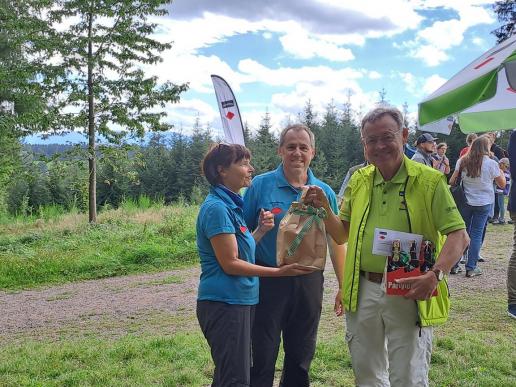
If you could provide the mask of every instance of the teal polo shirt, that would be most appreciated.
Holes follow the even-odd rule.
[[[218,262],[211,244],[210,239],[218,234],[234,234],[238,245],[238,258],[251,263],[255,263],[255,241],[243,217],[243,212],[221,188],[211,187],[210,193],[202,204],[198,215],[196,227],[196,238],[201,266],[201,272],[198,290],[198,300],[204,300],[224,302],[229,304],[248,305],[258,304],[259,282],[257,277],[239,276],[226,274]]]
[[[289,184],[285,177],[283,170],[283,164],[280,164],[276,170],[257,176],[252,180],[252,184],[246,191],[244,197],[244,205],[243,209],[245,221],[251,230],[257,228],[260,209],[268,210],[274,213],[274,228],[265,234],[256,247],[256,259],[257,263],[267,266],[276,267],[276,242],[279,224],[287,212],[290,206],[293,201],[299,201],[301,190],[296,188]],[[332,210],[337,213],[338,209],[336,195],[329,185],[316,178],[309,168],[306,185],[313,185],[321,187],[328,198]]]

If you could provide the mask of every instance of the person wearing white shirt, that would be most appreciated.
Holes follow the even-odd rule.
[[[481,136],[472,142],[470,151],[462,158],[457,161],[456,167],[449,184],[454,185],[460,172],[467,203],[462,206],[461,213],[465,222],[470,239],[470,245],[468,249],[468,253],[466,265],[466,277],[474,277],[482,274],[481,269],[477,265],[482,239],[483,230],[490,212],[494,195],[493,180],[499,186],[503,188],[506,184],[504,175],[496,161],[490,159],[489,155],[490,141],[486,136]]]

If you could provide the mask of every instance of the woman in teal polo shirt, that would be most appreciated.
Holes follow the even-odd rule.
[[[212,386],[248,386],[250,382],[250,341],[254,307],[258,302],[258,276],[284,276],[305,274],[311,271],[294,264],[280,267],[267,267],[255,265],[255,246],[264,234],[274,227],[274,214],[262,210],[257,228],[252,232],[248,229],[243,217],[243,200],[238,192],[251,184],[252,173],[254,169],[250,163],[250,151],[242,145],[221,143],[211,148],[203,159],[202,170],[211,187],[209,194],[201,206],[196,225],[197,243],[201,266],[201,272],[197,302],[197,319],[210,347],[215,368]]]

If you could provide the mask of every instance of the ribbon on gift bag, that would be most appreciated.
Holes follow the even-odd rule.
[[[322,208],[318,208],[298,202],[293,202],[290,207],[287,213],[280,223],[277,238],[277,262],[278,266],[295,263],[307,267],[324,270],[327,252],[327,240],[324,222],[323,220],[327,215],[326,211]],[[302,200],[307,191],[304,188],[301,198]]]

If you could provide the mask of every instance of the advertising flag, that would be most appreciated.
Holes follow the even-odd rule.
[[[246,145],[244,143],[243,126],[237,102],[233,92],[227,82],[222,77],[215,75],[211,75],[217,100],[226,142],[236,144]]]

